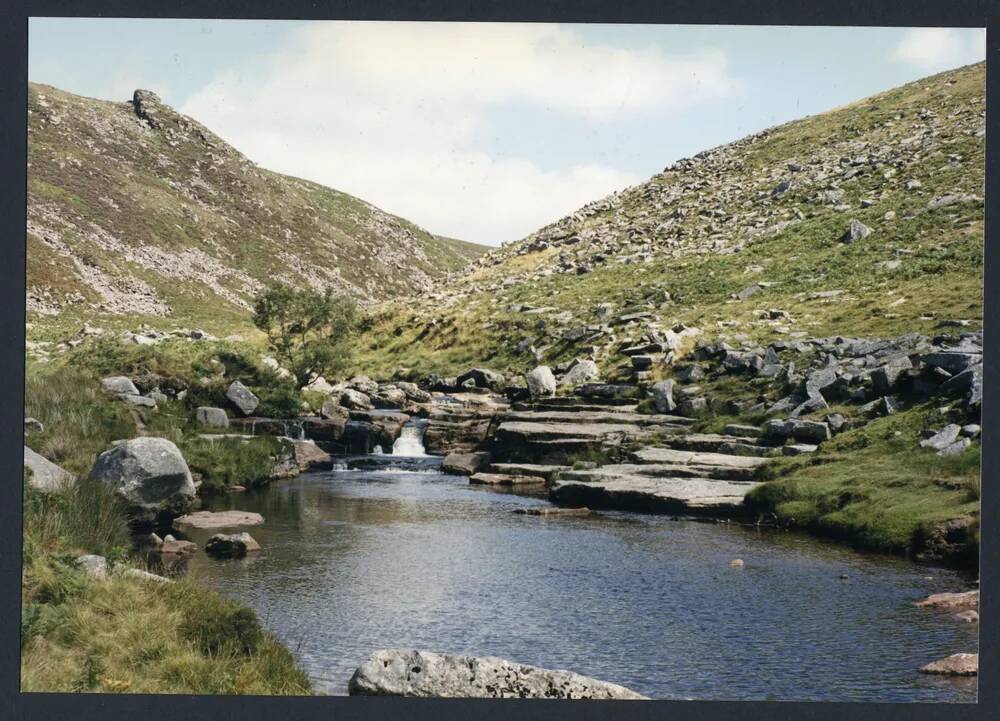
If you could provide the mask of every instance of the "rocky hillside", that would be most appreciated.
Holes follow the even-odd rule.
[[[260,168],[199,123],[174,111],[149,91],[137,90],[131,102],[105,102],[77,96],[49,86],[29,84],[28,117],[29,158],[28,213],[28,317],[52,323],[62,317],[97,319],[102,315],[201,323],[245,318],[253,293],[270,279],[333,288],[350,294],[365,304],[401,295],[426,293],[436,280],[463,267],[483,250],[480,246],[442,238],[347,194]]]
[[[981,328],[985,122],[985,65],[978,64],[931,77],[829,112],[773,128],[677,162],[643,183],[595,202],[525,238],[480,256],[472,270],[420,303],[389,307],[377,316],[370,337],[372,372],[388,372],[395,363],[438,372],[476,362],[517,370],[587,355],[607,367],[621,360],[619,349],[641,341],[641,334],[694,326],[701,337],[759,341],[847,334],[889,337],[912,331],[934,334],[942,323]]]

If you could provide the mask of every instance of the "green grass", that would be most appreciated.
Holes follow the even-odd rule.
[[[114,574],[107,580],[90,579],[76,567],[57,539],[41,533],[30,513],[26,515],[25,557],[22,578],[22,604],[21,691],[67,692],[302,695],[311,693],[309,680],[290,654],[273,636],[263,630],[251,609],[184,580],[168,585]]]
[[[44,426],[44,433],[31,432],[26,434],[25,443],[34,450],[74,474],[84,475],[91,470],[95,456],[109,447],[114,440],[134,437],[137,431],[136,419],[125,404],[112,401],[94,376],[81,369],[70,367],[56,368],[29,364],[26,374],[25,397],[25,416],[38,419]]]
[[[270,479],[277,457],[292,453],[289,442],[269,435],[246,440],[235,438],[216,440],[206,440],[191,438],[181,443],[181,450],[192,472],[200,474],[202,480],[201,493],[221,492],[235,485],[251,488],[266,484]]]
[[[821,534],[848,540],[861,548],[911,554],[921,550],[937,524],[965,515],[979,517],[980,448],[976,444],[959,456],[939,457],[931,450],[918,447],[922,430],[939,428],[952,420],[942,416],[932,403],[879,419],[857,429],[846,431],[823,444],[815,454],[779,459],[764,467],[762,479],[768,481],[748,495],[748,506],[762,517],[774,517],[783,525],[805,528]],[[977,537],[969,537],[968,544],[978,543]]]

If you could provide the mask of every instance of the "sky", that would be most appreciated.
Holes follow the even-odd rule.
[[[29,79],[90,97],[126,101],[137,87],[155,91],[169,105],[203,123],[262,167],[322,183],[362,198],[439,234],[491,245],[520,238],[594,200],[644,180],[676,160],[790,120],[831,109],[936,72],[984,59],[986,32],[980,29],[788,27],[299,21],[34,18],[29,21]]]

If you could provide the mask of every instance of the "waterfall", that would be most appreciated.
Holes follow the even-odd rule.
[[[395,440],[392,450],[392,455],[414,457],[421,457],[427,455],[423,444],[423,437],[427,425],[426,421],[421,421],[411,420],[405,424],[401,430],[401,435]]]

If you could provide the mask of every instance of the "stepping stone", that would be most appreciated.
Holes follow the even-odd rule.
[[[258,513],[234,510],[220,512],[199,511],[176,518],[172,524],[176,527],[186,527],[202,529],[209,529],[261,525],[265,519]]]

